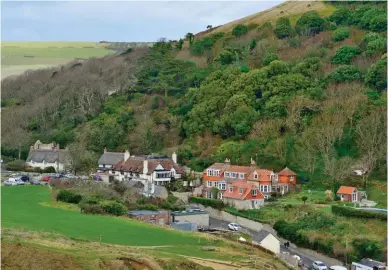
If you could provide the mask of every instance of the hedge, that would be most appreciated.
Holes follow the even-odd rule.
[[[363,210],[360,210],[349,207],[346,207],[334,205],[331,208],[332,213],[336,215],[343,216],[360,218],[379,219],[385,221],[387,220],[387,214],[379,212],[375,212]]]
[[[219,210],[225,208],[225,204],[221,200],[209,199],[198,197],[191,197],[189,200],[190,203],[197,203],[201,204],[205,206],[208,206]]]
[[[68,190],[64,190],[64,188],[62,191],[61,189],[57,195],[57,201],[62,201],[64,202],[77,204],[82,200],[82,196],[78,194]]]

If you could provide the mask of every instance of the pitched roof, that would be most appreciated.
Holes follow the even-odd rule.
[[[278,173],[278,175],[283,176],[294,176],[297,174],[291,170],[287,167],[285,168],[281,171]]]
[[[172,159],[168,158],[160,159],[149,159],[146,157],[133,156],[135,157],[133,157],[128,158],[124,163],[124,159],[123,159],[116,163],[113,167],[117,170],[121,170],[131,172],[141,173],[143,172],[143,168],[144,162],[146,159],[148,162],[148,170],[147,174],[152,174],[155,170],[159,164],[166,170],[171,170],[173,167],[178,174],[182,174],[185,172],[184,171],[180,165],[173,162]]]
[[[250,184],[243,180],[239,181],[237,181],[232,184],[233,188],[232,192],[228,191],[230,190],[228,189],[224,192],[223,197],[228,198],[243,200],[258,199],[263,199],[264,197],[262,193],[258,190],[258,188],[251,184]],[[257,189],[257,195],[253,197],[248,195],[251,194],[252,189]],[[243,188],[243,192],[239,193],[239,188]]]
[[[98,161],[98,164],[113,165],[117,164],[118,162],[124,158],[124,153],[118,152],[104,152],[101,156]]]
[[[341,186],[337,192],[337,194],[346,194],[351,195],[356,189],[355,187],[347,186]]]
[[[60,163],[66,163],[68,162],[68,158],[67,151],[63,149],[59,149],[61,150],[31,150],[26,160],[28,162],[34,161],[35,162],[40,163],[44,161],[48,163],[54,163],[57,161]]]
[[[249,175],[247,179],[253,181],[272,181],[270,180],[270,176],[273,172],[272,170],[262,169],[254,169],[250,175]],[[259,178],[257,179],[254,178],[254,174],[257,173],[259,176]]]
[[[230,165],[231,166],[225,169],[225,170],[229,172],[235,172],[248,174],[253,171],[254,168],[252,167],[246,166]]]
[[[262,241],[269,235],[271,234],[271,233],[263,229],[259,231],[254,234],[253,240],[260,243]]]

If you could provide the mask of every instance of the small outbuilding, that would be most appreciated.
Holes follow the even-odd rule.
[[[275,254],[279,254],[280,252],[280,242],[274,235],[269,232],[265,230],[260,230],[259,232],[254,235],[252,240],[262,247],[274,253]]]
[[[351,266],[351,270],[386,270],[387,268],[386,264],[381,262],[370,259],[362,259],[359,263],[353,262]]]
[[[203,210],[197,209],[190,209],[192,210],[182,211],[175,211],[171,213],[172,218],[172,222],[189,222],[197,225],[198,228],[209,228],[209,213]]]
[[[350,202],[360,202],[361,200],[361,194],[355,187],[347,186],[341,186],[337,192],[337,195],[340,197],[341,201]]]
[[[134,218],[138,220],[144,221],[153,224],[163,226],[168,225],[170,221],[170,216],[168,211],[164,211],[160,210],[160,211],[140,210],[135,210],[133,211],[128,211],[127,214],[130,218]]]
[[[194,232],[198,230],[197,225],[193,223],[187,222],[177,221],[179,222],[172,222],[170,225],[171,228],[183,231],[187,231]]]

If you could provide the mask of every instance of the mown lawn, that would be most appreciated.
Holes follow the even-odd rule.
[[[2,226],[5,228],[18,228],[26,230],[50,232],[61,234],[74,238],[94,241],[98,241],[102,235],[102,242],[125,245],[150,246],[175,245],[202,245],[210,241],[202,237],[199,244],[199,237],[192,234],[169,230],[135,221],[130,219],[115,217],[95,215],[88,215],[73,211],[45,206],[41,205],[42,202],[50,202],[51,198],[47,187],[35,186],[8,186],[2,188]]]

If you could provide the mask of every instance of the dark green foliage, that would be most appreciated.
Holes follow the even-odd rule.
[[[336,82],[346,82],[359,80],[363,79],[360,71],[358,67],[351,65],[342,65],[329,74],[329,79]]]
[[[377,90],[381,91],[386,90],[387,86],[387,54],[384,55],[384,56],[369,68],[365,77],[365,80],[366,84],[372,87]]]
[[[341,41],[349,37],[350,36],[349,29],[346,27],[343,27],[339,28],[333,32],[332,39],[334,41]]]
[[[283,17],[276,21],[276,25],[274,31],[275,35],[280,39],[286,38],[291,36],[292,31],[291,24],[289,18]]]
[[[313,77],[319,75],[322,71],[322,65],[321,60],[317,57],[310,57],[297,64],[292,68],[292,72],[296,73],[300,73],[305,76],[308,77]]]
[[[215,41],[216,41],[224,37],[225,35],[225,33],[223,32],[218,32],[216,33],[211,35],[210,37]]]
[[[126,207],[121,203],[114,201],[109,201],[101,203],[101,206],[105,213],[117,216],[120,216],[126,213]]]
[[[387,22],[386,15],[387,17],[386,9],[368,9],[363,15],[360,21],[360,24],[361,28],[378,32],[381,31],[386,31]]]
[[[350,9],[346,8],[339,8],[335,10],[328,18],[329,21],[334,22],[337,24],[346,24],[351,16],[352,16],[351,11]]]
[[[180,51],[182,48],[184,41],[183,39],[179,39],[179,40],[176,44],[176,49]]]
[[[198,197],[190,197],[189,202],[192,203],[196,203],[201,204],[205,206],[207,206],[220,210],[225,208],[225,206],[222,200],[209,199]]]
[[[82,196],[81,195],[69,190],[63,189],[59,191],[56,198],[58,202],[59,201],[63,201],[64,202],[77,204],[82,200]]]
[[[82,203],[78,205],[82,213],[87,214],[104,214],[104,210],[100,204],[92,204]]]
[[[255,47],[256,49],[257,42],[256,44],[256,40],[253,39],[250,43],[249,46],[249,47],[252,51]]]
[[[289,44],[291,48],[299,48],[301,46],[301,42],[296,38],[290,38],[289,40]]]
[[[372,20],[370,22],[370,30],[380,32],[386,31],[387,25],[387,16],[386,14],[382,14],[372,18]]]
[[[316,11],[311,11],[304,13],[301,17],[296,23],[295,28],[296,32],[300,35],[313,35],[317,34],[322,31],[323,31],[325,22],[319,15]]]
[[[190,47],[190,53],[194,56],[201,56],[203,55],[205,51],[210,51],[214,43],[214,41],[213,39],[209,37],[205,37],[205,38],[198,40],[195,41]]]
[[[263,63],[266,67],[267,66],[272,62],[276,60],[279,60],[279,58],[276,54],[270,53],[272,54],[269,54],[264,58]]]
[[[381,244],[374,240],[366,239],[354,239],[352,242],[352,246],[354,247],[355,253],[352,257],[357,261],[366,258],[370,258],[375,260],[382,261],[384,252],[382,247]]]
[[[339,64],[350,64],[351,61],[353,57],[358,55],[362,53],[361,52],[360,48],[356,46],[352,46],[344,45],[337,50],[336,53],[331,60],[332,63]]]
[[[240,37],[248,33],[248,27],[242,24],[239,24],[237,25],[233,28],[232,33],[235,37]]]
[[[219,61],[222,65],[226,65],[231,64],[234,60],[234,55],[231,51],[227,50],[223,50],[218,57]]]
[[[43,171],[43,173],[55,173],[56,171],[54,167],[50,166],[48,167],[46,167]]]
[[[306,196],[304,196],[300,199],[303,201],[304,205],[305,203],[308,199],[308,197]]]
[[[379,219],[385,221],[387,220],[387,214],[385,213],[379,212],[375,212],[363,210],[358,210],[350,207],[346,207],[342,206],[332,205],[331,210],[333,214],[341,216],[351,217],[360,218],[375,219]]]
[[[25,167],[25,162],[22,160],[13,160],[15,161],[11,161],[5,164],[5,168],[10,171],[23,171]]]
[[[380,37],[376,39],[368,42],[366,48],[366,53],[372,55],[372,54],[385,53],[387,50],[387,44],[386,39]]]

